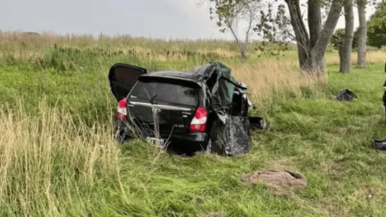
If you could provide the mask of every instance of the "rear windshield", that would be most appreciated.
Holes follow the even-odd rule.
[[[193,106],[197,106],[199,99],[199,88],[197,84],[190,82],[167,80],[158,80],[145,80],[139,81],[132,91],[130,95],[130,99],[135,99],[143,101],[149,102],[150,99],[154,98],[155,102],[156,103],[160,102],[173,104]]]

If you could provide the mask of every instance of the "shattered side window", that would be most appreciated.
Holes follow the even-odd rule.
[[[139,81],[133,90],[130,96],[130,100],[138,100],[148,102],[152,99],[154,99],[156,103],[160,102],[173,104],[193,106],[197,106],[199,101],[199,87],[193,83],[188,82],[174,81],[165,81],[152,80],[148,81]]]

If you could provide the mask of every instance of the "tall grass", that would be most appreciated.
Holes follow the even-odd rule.
[[[385,52],[381,50],[368,50],[366,56],[366,62],[369,64],[373,64],[377,63],[384,62],[386,61],[386,52]],[[331,53],[327,53],[326,56],[326,63],[330,65],[339,65],[339,59],[338,54],[337,52],[333,52]],[[352,53],[351,56],[351,61],[353,65],[357,64],[357,53]]]
[[[206,42],[185,42],[173,41],[165,42],[169,47],[162,48],[163,42],[125,37],[110,38],[102,36],[97,40],[88,36],[71,37],[43,34],[43,36],[26,36],[21,34],[0,32],[1,60],[3,64],[2,82],[8,87],[1,99],[2,103],[11,107],[3,106],[0,110],[0,178],[0,216],[85,216],[96,213],[120,213],[110,206],[130,205],[129,211],[153,212],[134,205],[138,198],[130,194],[127,189],[140,180],[148,179],[147,175],[138,175],[145,170],[149,170],[149,165],[155,165],[160,156],[159,150],[149,148],[141,143],[131,143],[125,156],[114,140],[111,123],[106,117],[113,117],[111,100],[106,98],[108,90],[107,75],[108,69],[114,62],[124,62],[145,67],[150,70],[165,69],[188,70],[199,64],[209,61],[220,61],[232,68],[232,72],[236,79],[247,83],[252,100],[262,109],[275,94],[289,92],[302,95],[302,87],[316,88],[316,83],[310,77],[301,77],[294,60],[282,58],[279,65],[274,59],[240,64],[237,52],[220,45],[210,41],[212,48],[207,46]],[[160,210],[169,210],[165,201],[153,203],[162,205]],[[15,96],[22,96],[20,101],[16,100]],[[142,162],[137,168],[133,168],[138,162]],[[126,44],[131,47],[119,47]],[[152,43],[160,47],[153,47]]]
[[[86,216],[96,208],[100,202],[95,198],[104,198],[110,189],[119,189],[121,161],[121,153],[112,138],[111,126],[96,125],[91,128],[80,122],[75,125],[73,118],[69,113],[50,107],[43,103],[39,107],[40,113],[32,117],[27,115],[23,109],[13,109],[1,108],[0,113],[0,166],[0,216],[56,216],[68,214],[74,216]]]
[[[257,64],[241,65],[231,67],[233,75],[240,81],[245,82],[248,86],[248,92],[254,102],[261,106],[267,103],[275,97],[286,97],[289,93],[295,96],[301,96],[304,94],[305,88],[315,94],[320,90],[320,83],[313,77],[305,74],[301,74],[297,62],[290,59],[282,58],[280,59],[267,59]]]
[[[274,58],[258,57],[253,53],[250,59],[243,63],[238,60],[237,48],[220,41],[163,41],[125,36],[94,38],[90,36],[59,36],[46,33],[40,36],[27,36],[20,33],[0,32],[0,104],[0,216],[210,216],[215,213],[221,216],[310,216],[327,214],[339,216],[382,214],[385,203],[384,187],[381,183],[384,178],[384,155],[371,152],[367,145],[374,132],[382,132],[380,108],[381,91],[376,87],[382,85],[383,74],[379,63],[364,70],[354,69],[351,75],[336,74],[336,66],[328,67],[327,91],[320,91],[323,86],[311,77],[300,74],[295,51],[290,51],[283,57]],[[247,84],[249,94],[258,109],[258,115],[271,118],[272,128],[263,134],[253,133],[253,148],[251,152],[239,157],[227,158],[204,154],[191,158],[181,158],[167,155],[159,149],[140,141],[135,141],[119,146],[113,139],[112,120],[116,103],[109,91],[107,76],[109,67],[115,62],[124,62],[145,67],[151,71],[164,69],[187,70],[207,61],[219,61],[230,67],[236,79]],[[301,192],[288,192],[278,195],[259,185],[250,186],[240,182],[241,175],[264,168],[274,168],[298,170],[306,175],[310,185]],[[333,94],[342,88],[351,88],[361,99],[351,103],[341,103],[326,99],[323,94]],[[386,56],[382,51],[367,53],[368,63],[383,62]],[[338,64],[337,52],[330,52],[326,57],[327,65]]]

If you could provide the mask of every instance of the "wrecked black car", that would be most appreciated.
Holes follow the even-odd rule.
[[[191,155],[198,151],[209,151],[224,155],[236,155],[248,152],[251,148],[250,128],[264,130],[267,125],[264,119],[260,117],[248,117],[248,110],[252,105],[247,95],[247,88],[245,84],[236,81],[231,75],[231,70],[226,66],[218,62],[211,62],[185,72],[181,71],[159,71],[148,73],[146,69],[136,66],[120,63],[114,64],[109,70],[109,79],[111,90],[118,103],[117,114],[115,123],[116,139],[123,142],[133,138],[145,139],[149,141],[176,153]]]

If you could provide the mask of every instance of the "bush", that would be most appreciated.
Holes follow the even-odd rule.
[[[376,11],[370,18],[368,22],[368,44],[372,46],[374,46],[380,48],[384,45],[386,45],[386,3],[380,3]]]
[[[337,29],[334,34],[331,40],[331,45],[336,49],[338,49],[338,46],[341,44],[343,44],[343,42],[345,31],[344,29]],[[354,33],[354,36],[353,41],[352,48],[355,49],[358,47],[358,33],[359,29],[358,27]]]

